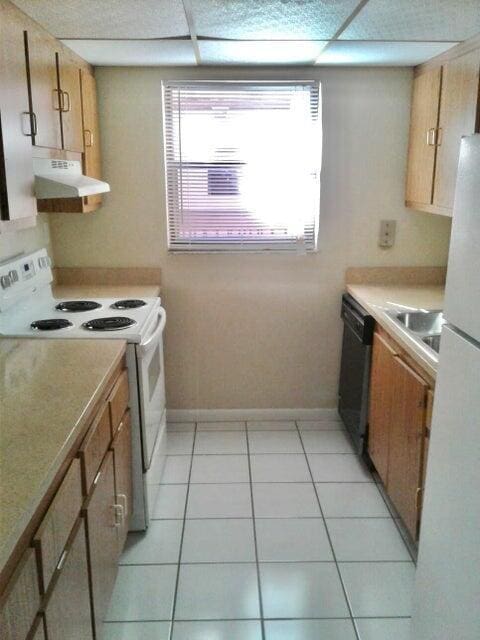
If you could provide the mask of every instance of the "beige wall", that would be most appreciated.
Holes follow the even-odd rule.
[[[91,216],[55,215],[50,224],[57,266],[162,266],[162,298],[168,314],[166,359],[168,404],[170,408],[310,408],[335,406],[341,333],[339,311],[345,268],[352,265],[446,265],[450,223],[446,218],[407,211],[403,205],[404,181],[412,71],[404,69],[296,69],[256,72],[256,77],[307,78],[318,77],[322,80],[324,139],[319,253],[307,256],[250,254],[242,255],[169,255],[166,250],[166,234],[161,109],[161,78],[224,77],[245,77],[241,71],[134,69],[98,69],[104,173],[112,188],[101,211]],[[379,220],[385,217],[398,220],[396,247],[387,251],[377,248]]]
[[[46,247],[51,255],[49,228],[47,214],[40,214],[37,218],[37,223],[35,227],[30,228],[14,232],[4,233],[0,234],[0,262],[7,259],[12,256],[22,252],[29,252],[34,251],[40,248]]]

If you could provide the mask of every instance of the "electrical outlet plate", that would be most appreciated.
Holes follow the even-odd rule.
[[[382,220],[380,223],[379,246],[383,248],[389,248],[393,247],[395,242],[396,226],[396,220]]]

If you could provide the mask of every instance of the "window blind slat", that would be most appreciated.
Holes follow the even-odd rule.
[[[321,149],[320,85],[315,82],[280,83],[208,82],[165,82],[163,86],[168,232],[170,251],[229,251],[253,250],[314,251],[317,245],[319,209]]]

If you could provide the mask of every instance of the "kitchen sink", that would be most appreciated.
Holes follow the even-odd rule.
[[[439,353],[440,349],[440,343],[441,335],[439,334],[431,334],[433,335],[428,335],[421,338],[423,342],[437,353]]]
[[[408,329],[423,336],[430,336],[439,337],[442,326],[445,322],[442,311],[428,311],[426,312],[416,311],[414,312],[402,312],[396,314],[396,319]],[[423,341],[428,344],[426,340]]]

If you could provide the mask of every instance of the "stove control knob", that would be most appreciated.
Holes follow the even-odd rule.
[[[18,273],[17,270],[10,270],[8,274],[9,277],[12,284],[18,281],[19,279]]]
[[[9,275],[4,275],[0,277],[0,284],[3,290],[4,289],[8,288],[12,285],[11,280]]]

